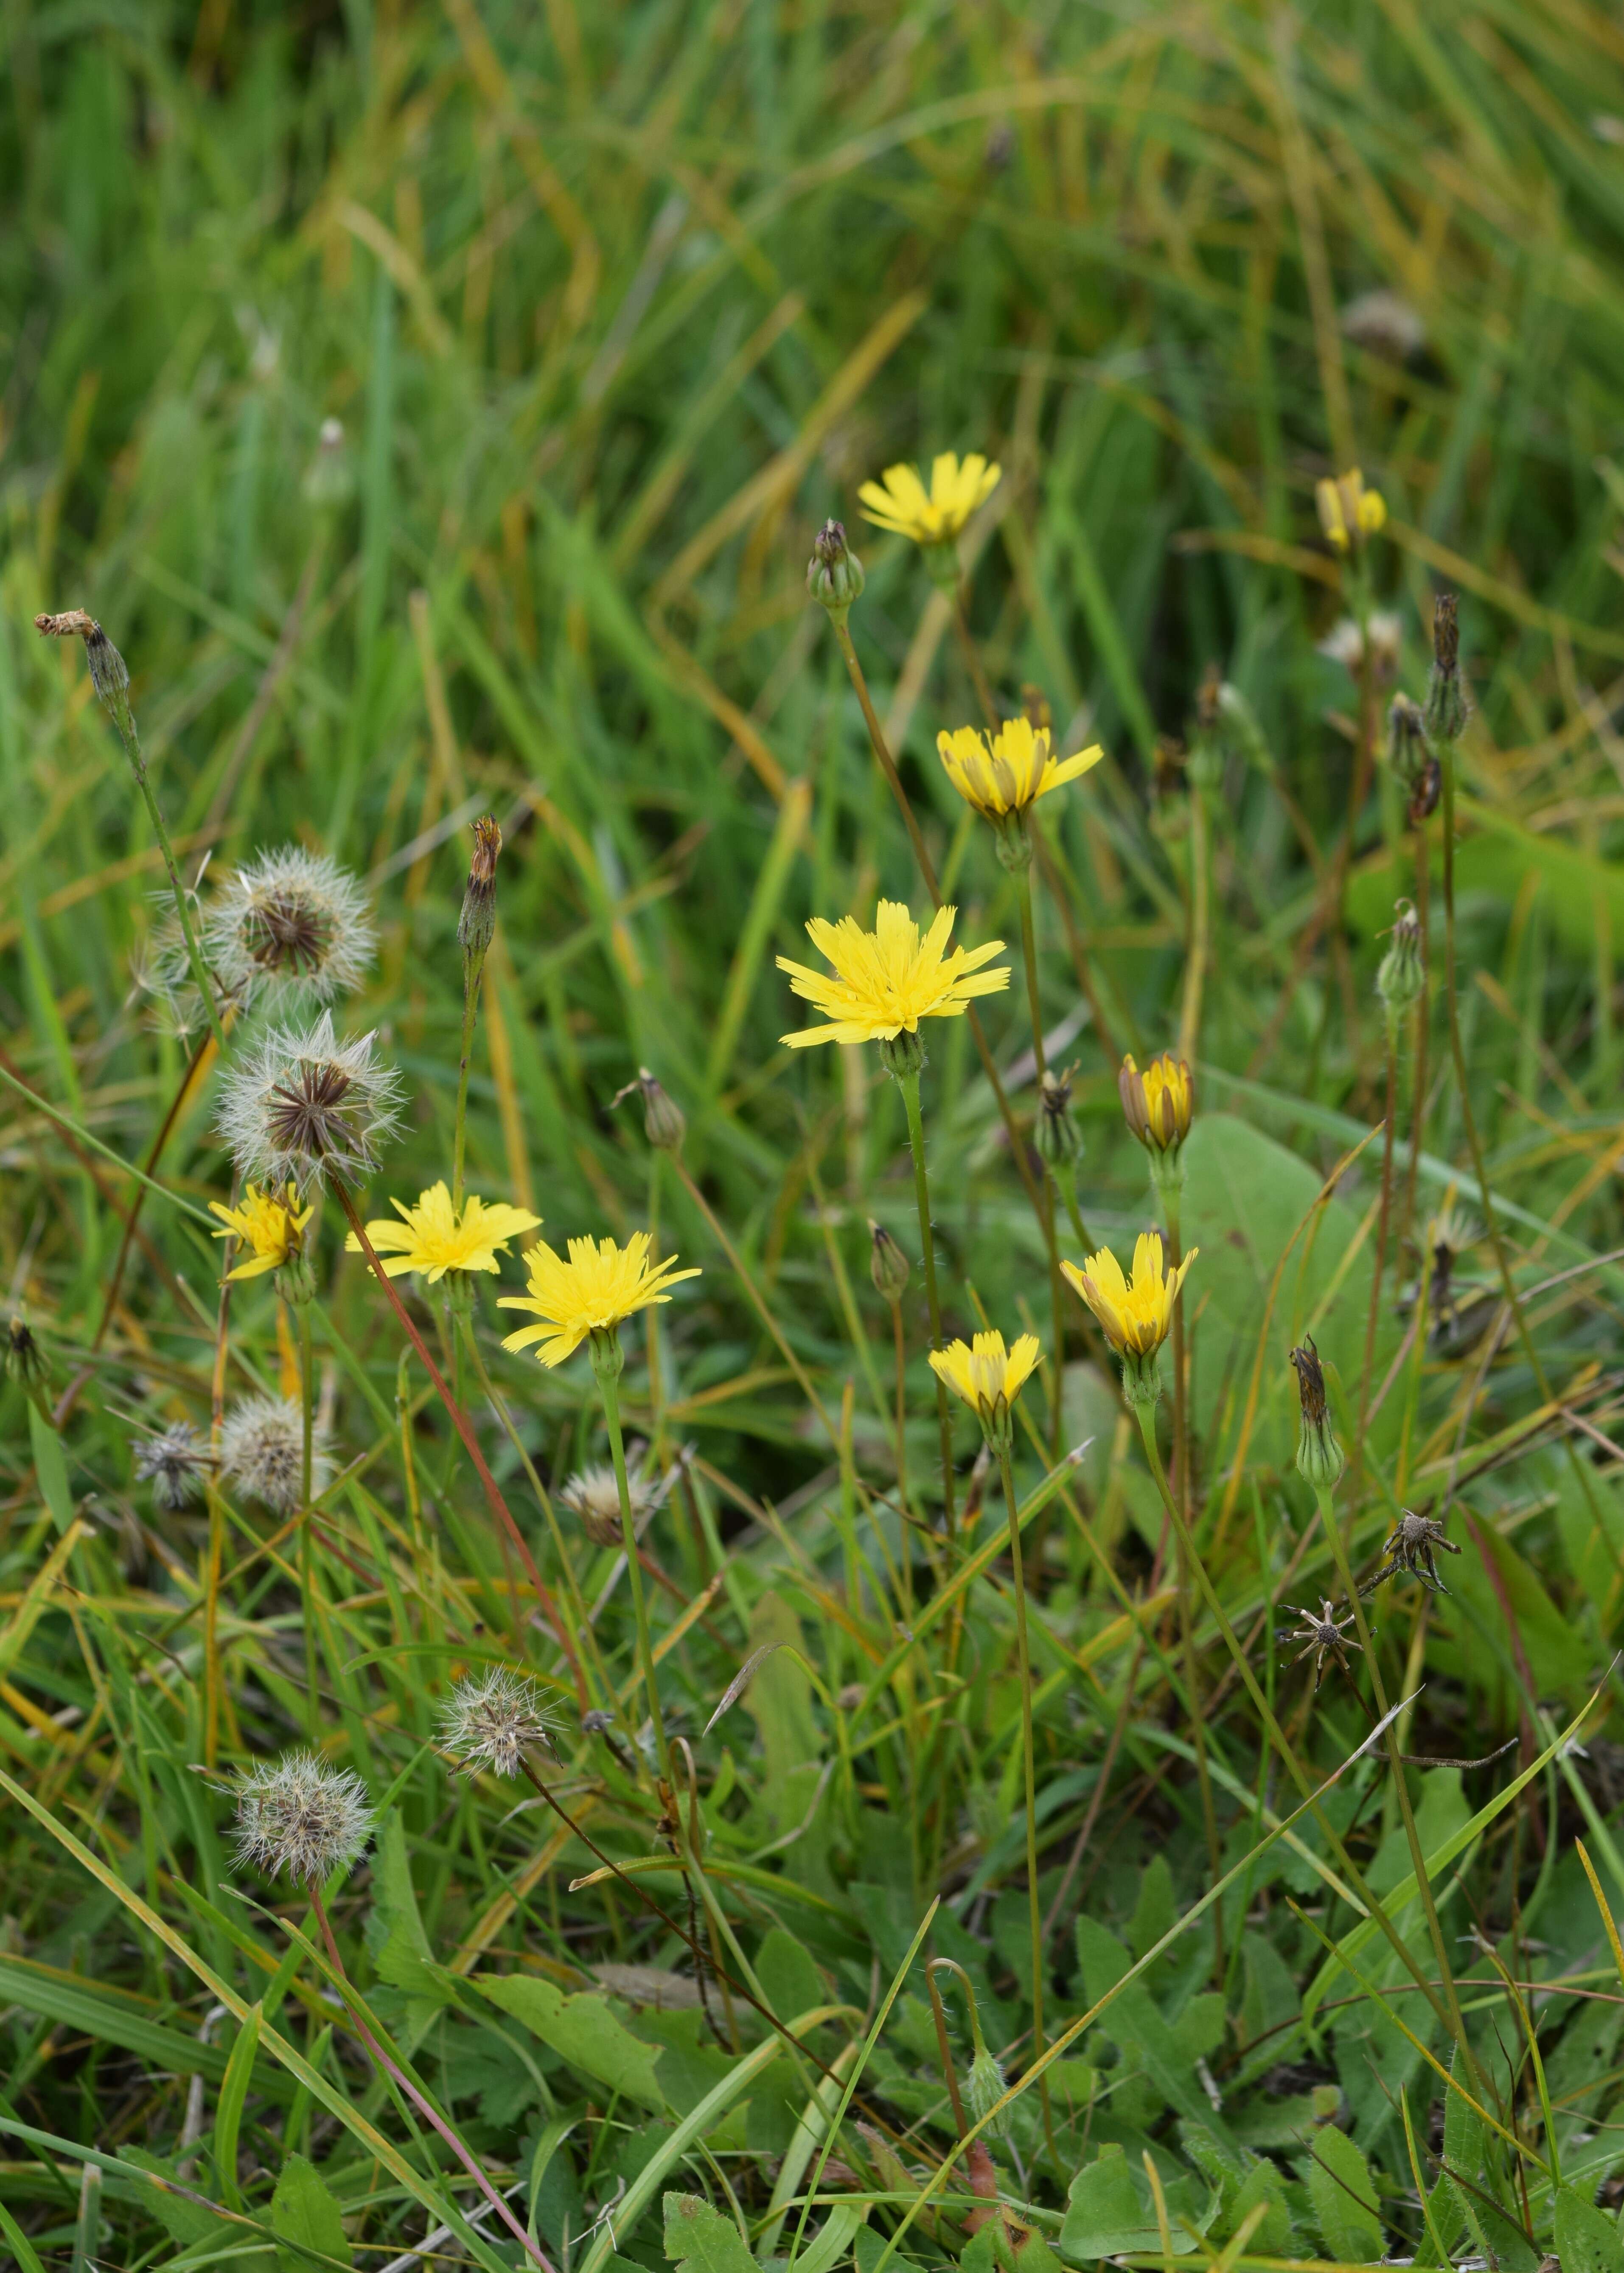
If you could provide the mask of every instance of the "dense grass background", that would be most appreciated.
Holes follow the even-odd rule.
[[[1505,1799],[1609,1666],[1620,1613],[1618,941],[1623,939],[1624,33],[1584,0],[1168,8],[635,0],[417,7],[11,7],[0,31],[0,1249],[14,1308],[52,1362],[58,1441],[15,1386],[0,1401],[0,2170],[8,2244],[24,2265],[389,2262],[458,2190],[336,2023],[293,1898],[244,1901],[219,1777],[303,1732],[305,1614],[318,1639],[325,1739],[386,1809],[377,1857],[338,1904],[355,1978],[560,2265],[663,2262],[658,2211],[583,2232],[644,2170],[723,2214],[702,2230],[717,2273],[790,2254],[808,2168],[788,2061],[745,2077],[690,2008],[660,2016],[623,1972],[628,2003],[529,2034],[469,1984],[523,1972],[574,1993],[680,1947],[533,1812],[436,1753],[432,1718],[452,1668],[511,1647],[502,1558],[389,1316],[328,1225],[323,1260],[322,1407],[349,1468],[325,1504],[317,1602],[245,1504],[210,1527],[156,1514],[131,1464],[140,1425],[207,1421],[215,1353],[215,1249],[165,1199],[149,1200],[103,1332],[131,1188],[188,1061],[132,975],[162,921],[162,870],[119,749],[72,645],[30,629],[37,610],[83,605],[126,655],[149,759],[185,866],[293,840],[342,858],[374,895],[380,958],[347,1022],[380,1029],[411,1092],[372,1212],[445,1172],[451,1144],[467,821],[499,814],[501,932],[487,976],[470,1161],[475,1189],[534,1205],[550,1235],[656,1219],[703,1277],[664,1314],[652,1383],[635,1334],[627,1407],[659,1465],[694,1463],[652,1533],[672,1710],[695,1752],[716,1878],[771,1999],[836,2065],[891,1991],[934,1894],[933,1947],[967,1966],[996,2050],[1021,2066],[1031,2026],[1008,1577],[994,1564],[966,1594],[963,1655],[893,1665],[890,1320],[866,1279],[869,1215],[918,1250],[901,1109],[854,1054],[791,1058],[786,953],[809,915],[921,901],[906,839],[803,581],[813,531],[843,518],[869,573],[853,631],[966,940],[1019,937],[1012,888],[933,755],[975,695],[919,555],[859,529],[857,485],[902,456],[984,448],[1005,478],[966,543],[969,619],[1000,701],[1032,686],[1107,761],[1046,811],[1049,882],[1038,894],[1045,1018],[1078,1062],[1089,1230],[1123,1249],[1152,1216],[1142,1159],[1121,1130],[1118,1054],[1194,1037],[1203,1117],[1190,1147],[1198,1535],[1297,1742],[1327,1769],[1367,1726],[1361,1678],[1317,1697],[1272,1640],[1288,1606],[1335,1589],[1292,1460],[1296,1338],[1357,1380],[1370,1287],[1380,1141],[1301,1229],[1344,1156],[1380,1121],[1383,1037],[1371,991],[1394,899],[1413,887],[1402,801],[1382,771],[1351,814],[1358,696],[1320,648],[1341,611],[1315,477],[1354,461],[1388,499],[1377,596],[1401,626],[1400,685],[1422,692],[1432,593],[1460,591],[1474,706],[1462,752],[1459,996],[1477,1116],[1552,1399],[1491,1302],[1403,1370],[1365,1447],[1354,1534],[1372,1561],[1399,1501],[1447,1513],[1463,1551],[1433,1604],[1408,1585],[1375,1612],[1429,1853],[1499,1795],[1504,1804],[1439,1878],[1499,2121],[1559,2172],[1519,2158],[1453,2102],[1399,2020],[1449,2058],[1376,1944],[1360,1962],[1387,2007],[1325,1961],[1354,1913],[1327,1885],[1326,1848],[1270,1849],[1222,1908],[1159,1956],[995,2152],[1021,2226],[912,2225],[919,2261],[1246,2248],[1342,2262],[1432,2247],[1415,2185],[1464,2182],[1432,2210],[1460,2249],[1530,2269],[1554,2241],[1567,2264],[1624,2264],[1613,2216],[1619,1977],[1573,1844],[1624,1900],[1611,1830],[1619,1754],[1589,1736]],[[1093,1443],[1073,1483],[1030,1534],[1051,2029],[1080,2014],[1210,1880],[1158,1512],[1105,1370],[1072,1315],[1064,1441]],[[1043,1245],[973,1050],[944,1029],[925,1082],[950,1325],[1049,1328]],[[916,1962],[861,2075],[800,2254],[870,2268],[953,2122]],[[1290,1790],[1271,1770],[1214,1628],[1197,1619],[1226,1864]],[[590,1377],[500,1356],[488,1289],[483,1337],[544,1480],[603,1455]],[[654,1842],[651,1804],[598,1742],[565,1739],[563,1789],[618,1855]],[[1440,1005],[1432,1029],[1417,1222],[1459,1182],[1475,1203]],[[641,1064],[688,1117],[685,1158],[735,1252],[611,1107]],[[1392,1790],[1365,1762],[1338,1819],[1379,1892],[1409,1867]],[[183,1108],[154,1171],[199,1207],[229,1184],[203,1094]],[[262,1281],[231,1309],[228,1392],[285,1377],[290,1350]],[[1192,788],[1184,749],[1214,666],[1252,708]],[[1023,1118],[1032,1073],[1019,985],[988,1028]],[[836,1705],[786,1655],[703,1738],[752,1647],[796,1637]],[[911,1304],[915,1474],[929,1473],[935,1413]],[[494,1425],[485,1433],[555,1579],[550,1534]],[[1561,1981],[1533,1999],[1543,2064],[1496,1975]],[[831,1446],[744,1280],[838,1418]],[[240,2006],[308,2058],[320,2090],[251,2039]],[[598,1629],[620,1682],[633,1673],[618,1592]],[[614,1564],[576,1530],[570,1554],[590,1602]],[[1389,1264],[1380,1362],[1418,1254]],[[1464,1302],[1498,1284],[1486,1247],[1463,1264]],[[732,2077],[696,2143],[674,2127]]]

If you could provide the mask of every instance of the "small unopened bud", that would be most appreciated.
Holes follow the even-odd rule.
[[[844,625],[851,604],[861,595],[866,579],[860,559],[848,549],[844,525],[831,519],[824,523],[816,537],[806,580],[809,596],[826,610],[837,625]]]
[[[911,1268],[906,1251],[885,1227],[872,1219],[868,1221],[872,1242],[870,1262],[871,1279],[877,1293],[889,1305],[898,1305],[906,1293],[910,1280]]]
[[[1304,1346],[1291,1350],[1290,1362],[1298,1375],[1301,1424],[1297,1459],[1298,1472],[1315,1490],[1332,1490],[1346,1466],[1345,1455],[1333,1430],[1328,1414],[1322,1367],[1312,1336],[1307,1336]]]
[[[1395,1019],[1419,999],[1425,989],[1425,977],[1421,955],[1421,931],[1414,904],[1406,899],[1396,902],[1395,924],[1390,934],[1391,943],[1379,967],[1375,987],[1390,1019]]]
[[[1387,764],[1395,776],[1412,794],[1420,784],[1429,756],[1423,708],[1402,692],[1395,695],[1388,711]]]
[[[1445,591],[1437,594],[1434,608],[1434,657],[1424,714],[1426,733],[1434,741],[1455,742],[1463,730],[1469,712],[1459,671],[1457,599],[1454,592]]]
[[[475,976],[482,965],[493,936],[496,919],[496,869],[502,845],[501,831],[494,818],[486,815],[473,821],[474,844],[465,894],[456,933],[466,963]]]
[[[974,2056],[966,2082],[966,2107],[974,2123],[981,2123],[1004,2095],[1007,2082],[996,2057],[984,2046]],[[1002,2137],[1007,2130],[1007,2119],[1002,2116],[982,2134],[983,2137]]]
[[[1039,1154],[1051,1167],[1069,1169],[1083,1152],[1082,1139],[1071,1113],[1071,1069],[1060,1075],[1050,1069],[1045,1071],[1041,1084],[1040,1109],[1034,1136]]]
[[[649,1069],[640,1068],[635,1079],[623,1087],[611,1101],[612,1108],[635,1093],[643,1104],[645,1136],[652,1149],[679,1154],[686,1136],[686,1115]]]
[[[34,1333],[24,1320],[14,1316],[9,1323],[4,1363],[5,1375],[31,1394],[49,1379],[51,1369],[48,1358]]]

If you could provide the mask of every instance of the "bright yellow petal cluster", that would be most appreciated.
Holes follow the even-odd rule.
[[[1136,1242],[1131,1279],[1125,1277],[1113,1252],[1104,1249],[1088,1258],[1082,1267],[1063,1259],[1062,1272],[1095,1316],[1115,1351],[1124,1359],[1144,1361],[1154,1356],[1170,1331],[1174,1300],[1199,1249],[1192,1248],[1174,1271],[1164,1274],[1163,1250],[1159,1233],[1141,1233]]]
[[[814,944],[834,968],[832,979],[781,956],[778,965],[790,975],[793,993],[812,1003],[833,1023],[782,1036],[785,1045],[798,1048],[831,1041],[850,1045],[893,1038],[904,1031],[915,1031],[921,1018],[961,1016],[971,999],[1008,988],[1009,967],[987,971],[980,968],[1004,949],[1000,940],[969,951],[961,947],[944,952],[957,911],[950,905],[940,908],[923,939],[906,904],[881,900],[874,933],[864,932],[853,917],[834,924],[815,917],[806,926]]]
[[[1345,552],[1383,528],[1387,516],[1386,500],[1379,491],[1365,489],[1361,470],[1356,467],[1336,477],[1321,479],[1316,485],[1316,505],[1321,527],[1328,541],[1337,551]]]
[[[297,1189],[289,1182],[281,1198],[249,1182],[241,1204],[233,1210],[217,1202],[209,1202],[210,1211],[221,1219],[223,1228],[214,1234],[217,1238],[237,1237],[251,1251],[250,1257],[226,1274],[228,1280],[246,1279],[278,1270],[302,1251],[304,1230],[313,1216],[313,1205],[300,1210]]]
[[[1041,1345],[1035,1334],[1022,1334],[1007,1352],[1000,1332],[977,1332],[971,1345],[959,1340],[929,1354],[930,1365],[940,1379],[990,1428],[1000,1416],[1000,1399],[1006,1413],[1038,1362]]]
[[[1050,731],[1021,716],[1009,720],[990,739],[972,726],[938,734],[938,752],[951,782],[966,802],[995,823],[1012,813],[1024,813],[1039,799],[1090,770],[1104,755],[1099,744],[1062,761],[1052,754]]]
[[[423,1274],[429,1284],[438,1283],[447,1272],[477,1270],[495,1273],[508,1241],[538,1227],[541,1219],[530,1211],[500,1203],[487,1204],[473,1195],[467,1196],[460,1218],[455,1210],[447,1185],[442,1180],[423,1191],[413,1207],[392,1199],[401,1220],[379,1219],[367,1224],[367,1235],[390,1278],[415,1272]],[[352,1232],[346,1241],[346,1251],[360,1252],[359,1242]]]
[[[499,1306],[530,1312],[542,1322],[505,1337],[503,1347],[517,1351],[541,1342],[538,1358],[550,1368],[563,1364],[590,1334],[612,1329],[625,1318],[651,1304],[668,1302],[670,1286],[701,1274],[697,1268],[677,1271],[673,1257],[650,1268],[650,1234],[634,1233],[623,1249],[612,1239],[569,1239],[568,1262],[543,1242],[525,1252],[523,1258],[529,1271],[529,1295],[499,1297]]]
[[[1124,1057],[1118,1076],[1119,1092],[1128,1126],[1134,1136],[1153,1153],[1169,1153],[1183,1144],[1192,1126],[1195,1104],[1192,1075],[1187,1062],[1164,1052],[1139,1069],[1132,1054]]]
[[[863,483],[859,491],[867,520],[886,530],[906,536],[922,545],[943,544],[956,539],[974,511],[989,497],[1001,477],[1001,468],[973,452],[961,461],[951,452],[938,454],[933,461],[929,493],[913,465],[898,464],[885,469],[882,483]]]

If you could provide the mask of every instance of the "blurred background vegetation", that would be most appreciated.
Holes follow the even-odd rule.
[[[1524,1287],[1620,1247],[1618,956],[1624,940],[1624,30],[1588,0],[1094,6],[1089,0],[445,0],[443,5],[11,4],[0,15],[0,1030],[12,1077],[124,1159],[146,1159],[186,1069],[134,979],[160,917],[161,866],[128,773],[72,645],[37,641],[37,610],[82,605],[127,656],[157,793],[194,874],[290,839],[335,854],[367,881],[382,934],[372,986],[349,1021],[380,1027],[412,1092],[373,1211],[445,1172],[455,1089],[462,967],[453,935],[475,813],[493,811],[508,839],[476,1066],[471,1180],[534,1206],[549,1236],[636,1227],[657,1208],[666,1242],[705,1267],[671,1320],[665,1379],[627,1396],[657,1452],[698,1448],[665,1544],[680,1595],[726,1583],[673,1669],[691,1738],[752,1643],[806,1629],[834,1682],[861,1659],[818,1593],[852,1468],[834,1454],[689,1194],[651,1171],[635,1106],[610,1109],[641,1064],[687,1114],[687,1162],[745,1268],[836,1410],[847,1382],[857,1464],[883,1474],[889,1318],[868,1294],[867,1219],[915,1246],[905,1132],[891,1086],[853,1053],[791,1060],[777,952],[801,954],[809,915],[921,900],[907,845],[804,568],[817,526],[845,520],[869,573],[853,635],[966,939],[1019,936],[1011,885],[934,754],[936,730],[977,716],[947,610],[902,542],[861,528],[858,484],[898,459],[983,449],[1004,478],[966,542],[969,617],[999,702],[1050,706],[1057,739],[1109,757],[1046,816],[1050,887],[1039,896],[1045,1013],[1061,1060],[1077,1059],[1084,1213],[1124,1251],[1150,1203],[1120,1124],[1119,1053],[1172,1043],[1188,1007],[1195,801],[1207,798],[1213,870],[1186,1233],[1205,1249],[1192,1286],[1198,1469],[1211,1549],[1234,1616],[1267,1657],[1277,1588],[1307,1596],[1289,1342],[1308,1324],[1350,1377],[1363,1345],[1378,1145],[1344,1179],[1266,1316],[1265,1298],[1321,1180],[1380,1116],[1383,1035],[1371,984],[1395,900],[1413,888],[1402,797],[1385,769],[1351,814],[1357,693],[1341,661],[1339,567],[1317,530],[1315,478],[1357,462],[1387,497],[1378,604],[1398,618],[1399,683],[1418,695],[1434,592],[1460,593],[1474,724],[1462,755],[1461,1001],[1479,1121]],[[230,1947],[176,1890],[222,1872],[220,1807],[188,1765],[275,1748],[300,1726],[296,1601],[251,1576],[228,1590],[224,1692],[206,1701],[193,1620],[201,1534],[164,1526],[132,1482],[131,1420],[207,1414],[217,1249],[158,1199],[105,1326],[127,1184],[12,1087],[0,1108],[0,1250],[12,1308],[41,1335],[63,1418],[65,1476],[48,1485],[16,1387],[0,1417],[0,1752],[5,1767],[188,1933]],[[1541,1701],[1582,1699],[1609,1661],[1624,1545],[1608,1433],[1619,1406],[1617,1263],[1589,1272],[1535,1318],[1599,1497],[1587,1497],[1511,1340],[1492,1372],[1468,1335],[1394,1396],[1372,1437],[1383,1491],[1470,1485],[1480,1549],[1383,1639],[1426,1679],[1417,1751],[1534,1750]],[[1067,1375],[1067,1440],[1094,1439],[1074,1504],[1034,1556],[1055,1654],[1040,1668],[1050,1793],[1045,1894],[1089,1898],[1141,1954],[1207,1881],[1191,1767],[1140,1730],[1162,1726],[1170,1695],[1122,1603],[1159,1582],[1158,1507],[1080,1335]],[[199,2135],[177,2052],[209,2001],[11,1804],[1,1865],[11,2116],[56,2137],[143,2142],[171,2159]],[[978,1613],[987,1662],[957,1707],[963,1756],[901,1753],[893,1730],[845,1814],[771,1868],[815,1892],[821,1960],[858,2005],[902,1959],[944,1848],[978,1933],[1017,1872],[1006,1596]],[[642,1930],[605,1892],[524,1877],[533,1845],[429,1759],[401,1799],[436,1953],[536,1949],[563,1968]],[[1047,1319],[1042,1246],[989,1091],[960,1031],[944,1035],[926,1076],[951,1327]],[[338,1748],[378,1794],[430,1729],[419,1661],[353,1661],[402,1642],[373,1539],[329,1565],[325,1645]],[[1537,1885],[1553,1966],[1579,1962],[1598,1926],[1567,1839],[1613,1806],[1605,1741],[1481,1864],[1469,1898],[1492,1935]],[[786,1669],[716,1801],[741,1853],[787,1837],[830,1758],[828,1726]],[[393,1324],[353,1264],[331,1259],[325,1411],[358,1455],[396,1388]],[[1255,2082],[1320,1947],[1279,1903],[1277,1972],[1237,1939],[1229,1988],[1253,1999],[1223,2057]],[[98,2217],[58,2149],[17,2142],[0,2178],[50,2263],[94,2254]],[[575,1377],[499,1362],[545,1478],[598,1455],[591,1399]],[[489,2029],[460,2021],[437,2086],[523,2177]],[[1413,2247],[1402,2129],[1352,2039],[1297,2087],[1340,2079]],[[501,1562],[472,1517],[433,1563],[411,1565],[445,1632],[462,1638]],[[1257,730],[1192,789],[1184,761],[1204,675],[1230,683]],[[229,1184],[200,1099],[154,1165],[199,1204]],[[286,1352],[264,1287],[233,1311],[232,1390],[275,1382]],[[1422,1208],[1466,1167],[1436,1022]],[[56,1490],[92,1526],[71,1590],[36,1586]],[[165,2230],[128,2173],[109,2175],[128,2262],[162,2254]],[[1346,1682],[1327,1684],[1307,1739],[1340,1759],[1366,1722]],[[1018,1110],[1031,1113],[1024,1004],[989,1021]],[[542,2220],[613,2193],[613,2142],[590,2149]],[[1295,2242],[1332,2257],[1365,2240],[1300,2206]],[[272,2093],[257,2149],[312,2146]],[[1255,1733],[1231,1695],[1238,1788],[1256,1784]],[[1097,1782],[1082,1879],[1059,1884]],[[882,1922],[847,1889],[883,1879],[897,1894]],[[1372,1552],[1390,1517],[1374,1488],[1357,1516]],[[1064,2200],[1071,2131],[1034,2202]],[[401,2247],[402,2200],[367,2232]],[[1388,1266],[1393,1295],[1414,1287],[1415,1253]]]

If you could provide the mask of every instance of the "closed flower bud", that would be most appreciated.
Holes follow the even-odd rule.
[[[1425,989],[1425,977],[1421,957],[1421,932],[1414,904],[1407,899],[1397,902],[1395,921],[1390,934],[1391,943],[1379,967],[1375,987],[1390,1019],[1395,1019],[1419,999]]]
[[[806,579],[809,596],[826,610],[836,623],[843,626],[852,604],[861,595],[866,579],[860,559],[848,548],[843,524],[831,519],[823,524],[816,537]]]
[[[928,1061],[923,1038],[917,1030],[904,1027],[893,1036],[881,1036],[878,1044],[879,1054],[884,1069],[900,1082],[918,1076]]]
[[[966,2106],[973,2122],[980,2123],[999,2102],[1007,2089],[1003,2070],[996,2056],[983,2046],[974,2057],[966,2077]],[[1007,2118],[1003,2116],[988,2127],[982,2136],[996,2138],[1006,2135]]]
[[[49,1362],[35,1336],[24,1320],[14,1317],[9,1324],[4,1364],[6,1376],[31,1394],[49,1380],[50,1373]]]
[[[1070,1169],[1080,1156],[1084,1144],[1071,1112],[1071,1083],[1070,1068],[1064,1075],[1049,1069],[1043,1075],[1041,1085],[1040,1109],[1034,1133],[1037,1150],[1047,1164],[1057,1169]]]
[[[1423,777],[1429,755],[1423,709],[1404,693],[1395,694],[1388,711],[1387,764],[1395,776],[1413,795]]]
[[[912,1268],[906,1253],[893,1235],[876,1220],[870,1219],[871,1245],[870,1275],[876,1292],[890,1305],[898,1304],[908,1288]]]
[[[467,964],[476,974],[482,965],[493,936],[496,917],[496,868],[502,844],[501,829],[492,816],[483,816],[473,822],[474,847],[456,934]]]
[[[56,638],[79,636],[85,643],[86,659],[94,691],[117,727],[140,776],[145,774],[128,698],[129,673],[124,659],[97,621],[82,610],[75,609],[55,614],[37,614],[34,621],[41,636]]]
[[[1303,1347],[1292,1350],[1289,1360],[1298,1375],[1300,1403],[1300,1433],[1296,1462],[1300,1474],[1317,1491],[1330,1491],[1342,1474],[1347,1459],[1334,1432],[1328,1414],[1323,1371],[1312,1335]]]
[[[679,1106],[648,1068],[640,1068],[636,1078],[619,1091],[611,1101],[612,1108],[634,1093],[641,1098],[643,1106],[645,1136],[651,1148],[675,1155],[680,1153],[688,1122]]]
[[[1425,729],[1430,739],[1452,743],[1459,739],[1467,720],[1468,708],[1459,673],[1457,601],[1455,593],[1446,591],[1437,594],[1434,609],[1434,657],[1424,713]]]

